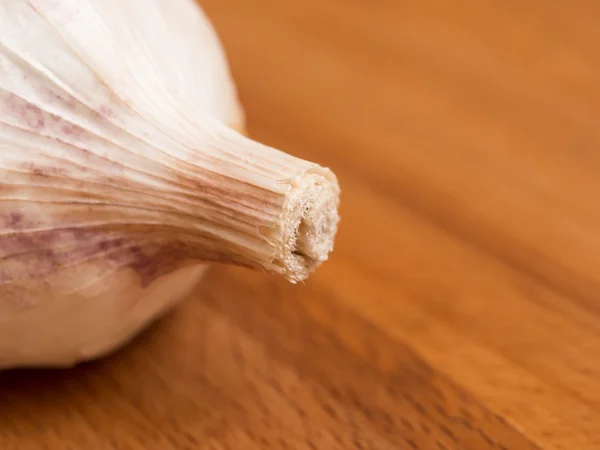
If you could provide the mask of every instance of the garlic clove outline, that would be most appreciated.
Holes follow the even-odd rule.
[[[244,116],[220,41],[203,11],[192,0],[0,0],[0,283],[0,368],[45,365],[65,366],[107,354],[122,345],[185,296],[200,279],[208,263],[235,264],[281,275],[293,282],[306,279],[331,253],[338,224],[339,187],[335,175],[328,169],[261,144],[234,130],[244,128]]]

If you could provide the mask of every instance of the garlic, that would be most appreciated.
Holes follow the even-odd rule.
[[[0,0],[0,368],[31,366],[68,366],[112,352],[188,294],[204,273],[208,263],[234,264],[277,274],[293,282],[305,279],[331,253],[338,223],[339,186],[332,171],[258,143],[242,135],[244,116],[221,44],[206,15],[192,0]]]

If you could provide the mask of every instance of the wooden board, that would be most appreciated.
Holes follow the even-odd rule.
[[[401,0],[202,0],[227,50],[254,138],[336,170],[343,188],[342,223],[335,253],[308,283],[296,287],[260,274],[232,268],[214,268],[192,297],[125,349],[104,360],[67,371],[19,371],[0,374],[0,449],[13,449],[376,449],[525,449],[600,450],[600,184],[600,5],[597,1],[483,0],[409,2]]]

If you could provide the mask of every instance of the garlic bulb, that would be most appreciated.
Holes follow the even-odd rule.
[[[0,0],[0,368],[23,366],[66,366],[101,356],[119,347],[191,291],[210,263],[235,264],[283,276],[293,282],[305,279],[331,252],[338,222],[339,187],[331,170],[260,144],[237,132],[244,129],[244,117],[221,45],[207,17],[192,0]]]

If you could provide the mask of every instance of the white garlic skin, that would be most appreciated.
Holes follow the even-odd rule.
[[[0,368],[35,366],[68,366],[106,354],[121,346],[190,292],[204,273],[206,265],[181,259],[157,272],[146,264],[161,264],[161,252],[137,261],[130,251],[124,260],[106,258],[116,240],[128,237],[121,229],[105,233],[77,229],[85,212],[82,208],[72,211],[62,200],[89,198],[102,202],[102,193],[112,181],[102,178],[107,170],[95,167],[99,158],[84,159],[87,151],[101,156],[104,142],[107,155],[115,145],[143,153],[149,145],[175,148],[174,142],[188,144],[198,139],[192,122],[208,117],[235,128],[243,128],[244,119],[221,46],[207,18],[192,0],[0,0]],[[134,192],[139,172],[113,174],[120,183],[129,182]],[[119,208],[97,216],[101,223],[118,222]],[[40,196],[40,186],[46,186],[45,195]],[[149,163],[148,172],[158,171]],[[83,198],[76,190],[86,191]]]

